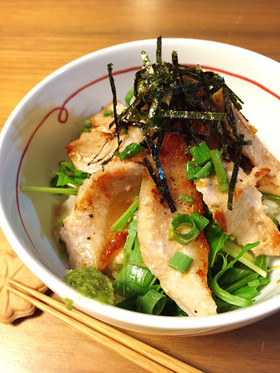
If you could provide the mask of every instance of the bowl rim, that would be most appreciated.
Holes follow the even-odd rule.
[[[2,229],[13,249],[26,265],[51,289],[60,295],[71,293],[72,298],[77,306],[90,307],[94,307],[94,312],[95,316],[101,319],[107,318],[112,321],[124,323],[129,319],[128,324],[140,327],[144,325],[147,328],[162,330],[167,332],[175,329],[179,331],[198,330],[216,328],[222,328],[233,324],[236,329],[240,323],[247,324],[266,317],[280,309],[280,295],[277,295],[258,304],[254,304],[247,308],[232,311],[212,316],[200,317],[189,317],[185,318],[179,317],[148,315],[122,309],[113,306],[101,305],[96,301],[85,298],[72,289],[61,280],[36,259],[22,249],[21,243],[9,225],[1,199],[0,208],[0,217]],[[124,48],[130,49],[132,47],[144,45],[155,45],[156,39],[146,39],[123,43],[101,49],[82,56],[70,62],[51,73],[37,84],[24,96],[11,113],[2,129],[0,136],[0,149],[5,139],[6,134],[12,122],[32,96],[36,94],[45,84],[54,79],[68,69],[79,64],[84,61],[101,56],[105,53],[115,52]],[[232,48],[238,52],[248,53],[271,63],[276,63],[278,68],[280,67],[278,62],[270,58],[249,50],[237,46],[209,40],[182,38],[163,38],[163,43],[191,43],[210,44],[219,48]],[[114,310],[114,317],[112,317],[112,307]]]

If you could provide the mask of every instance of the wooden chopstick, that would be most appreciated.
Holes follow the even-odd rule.
[[[49,313],[86,334],[96,341],[112,349],[141,367],[152,372],[167,372],[174,371],[180,373],[199,373],[201,371],[140,341],[118,330],[103,322],[81,312],[75,309],[69,310],[66,308],[65,304],[37,291],[26,286],[14,280],[10,280],[7,289],[27,300],[38,308]]]
[[[138,353],[117,342],[87,326],[80,322],[66,315],[35,298],[32,297],[24,293],[17,289],[8,286],[8,290],[27,300],[38,308],[53,315],[73,327],[86,334],[97,342],[110,348],[121,355],[128,359],[132,361],[141,367],[151,372],[155,372],[170,373],[170,370]]]

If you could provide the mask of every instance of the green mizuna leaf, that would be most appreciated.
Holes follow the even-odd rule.
[[[120,159],[122,161],[126,159],[129,159],[145,151],[146,149],[142,146],[136,143],[132,143],[128,145],[121,154]]]

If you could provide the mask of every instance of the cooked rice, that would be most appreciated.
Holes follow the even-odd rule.
[[[266,199],[263,201],[263,205],[266,207],[264,211],[267,215],[271,217],[275,217],[279,224],[280,224],[280,204],[276,202]]]

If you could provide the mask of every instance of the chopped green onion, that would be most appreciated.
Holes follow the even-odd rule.
[[[86,119],[84,122],[83,127],[81,130],[81,132],[91,132],[92,124],[92,123],[90,119]]]
[[[211,159],[210,152],[210,151],[206,143],[207,142],[201,142],[200,144],[190,149],[190,152],[197,163],[199,165],[203,165],[203,164]]]
[[[194,211],[191,216],[199,230],[201,231],[202,230],[208,225],[209,221],[208,219],[198,213],[199,212]]]
[[[185,195],[184,196],[183,194],[179,196],[179,200],[185,202],[189,203],[193,203],[193,198],[189,196]]]
[[[209,220],[202,216],[198,213],[194,211],[192,215],[185,214],[181,214],[179,213],[174,216],[172,221],[172,225],[174,237],[178,242],[184,245],[186,245],[193,241],[199,234],[201,230],[202,230],[206,227],[209,222]],[[191,227],[191,230],[187,233],[181,233],[176,229],[181,226],[187,226]]]
[[[188,180],[193,181],[197,181],[202,178],[206,177],[213,174],[215,171],[213,165],[214,164],[210,161],[206,163],[203,167],[197,165],[196,162],[192,161],[187,161],[185,165],[186,169],[186,173]]]
[[[135,211],[137,210],[138,206],[139,199],[137,196],[134,201],[129,207],[123,214],[111,227],[111,231],[114,231],[121,232]]]
[[[125,99],[126,108],[127,107],[131,106],[130,105],[130,103],[134,95],[134,87],[132,86],[128,91],[126,94]]]
[[[170,228],[168,231],[168,240],[174,240],[175,238],[174,237],[174,233],[173,228]]]
[[[180,214],[178,213],[173,217],[172,224],[173,229],[174,237],[178,242],[184,245],[186,245],[193,241],[199,234],[199,230],[194,221],[191,215],[185,214]],[[191,230],[187,233],[183,234],[176,229],[181,226],[187,226],[191,227]]]
[[[201,168],[199,165],[198,167],[194,161],[187,161],[185,165],[186,169],[186,175],[188,180],[190,181],[194,180],[197,173]]]
[[[132,218],[128,225],[128,235],[124,247],[124,257],[121,269],[119,270],[114,283],[114,287],[117,291],[119,295],[128,299],[134,298],[135,303],[135,297],[139,295],[143,295],[150,290],[155,287],[154,283],[156,279],[154,275],[150,272],[143,262],[141,255],[139,241],[137,237],[137,222],[135,212]]]
[[[200,179],[208,176],[213,174],[215,171],[213,165],[214,164],[210,161],[209,160],[202,168],[201,166],[199,170],[198,168],[195,174],[193,179],[194,181],[198,181]]]
[[[152,289],[151,288],[145,295],[137,297],[137,304],[136,302],[138,312],[142,312],[148,314],[152,314],[157,315],[161,313],[165,305],[166,301],[166,296]]]
[[[228,190],[229,186],[229,183],[227,179],[226,174],[221,157],[219,150],[215,149],[211,150],[210,149],[210,154],[215,170],[219,185],[219,188],[221,192]]]
[[[193,259],[187,255],[181,252],[177,251],[176,251],[172,258],[170,260],[168,264],[171,267],[183,273],[187,273],[186,272],[193,261]]]
[[[121,162],[122,161],[126,159],[129,159],[145,151],[146,149],[142,146],[136,143],[132,143],[127,146],[126,147],[122,153],[120,157]]]
[[[114,114],[113,110],[108,109],[104,111],[103,114],[104,117],[113,116]]]

